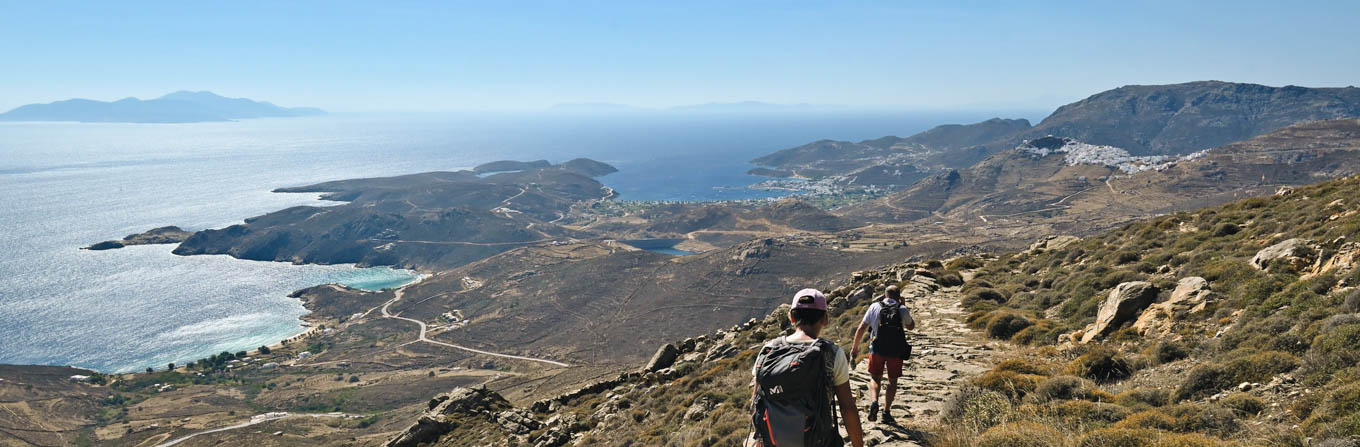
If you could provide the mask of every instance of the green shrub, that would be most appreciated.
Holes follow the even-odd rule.
[[[1351,383],[1332,390],[1310,411],[1309,415],[1302,425],[1306,433],[1319,434],[1330,424],[1349,416],[1360,415],[1360,383]],[[1331,428],[1340,429],[1347,427],[1344,425]],[[1355,435],[1360,435],[1357,431]]]
[[[1219,363],[1206,363],[1193,367],[1176,391],[1176,400],[1183,400],[1191,399],[1212,394],[1233,385],[1230,375]]]
[[[1228,436],[1240,429],[1240,425],[1232,410],[1217,407],[1207,406],[1195,403],[1183,403],[1168,407],[1161,410],[1175,419],[1174,430],[1181,432],[1199,432],[1221,436]]]
[[[1140,259],[1140,255],[1136,252],[1130,251],[1123,252],[1116,253],[1115,262],[1116,265],[1123,265],[1132,263],[1136,262]]]
[[[1003,394],[1012,399],[1018,399],[1023,397],[1034,390],[1043,376],[1017,373],[1013,371],[1003,371],[992,370],[974,379],[974,384],[982,388]]]
[[[1124,418],[1113,426],[1117,428],[1134,429],[1146,429],[1173,430],[1176,425],[1176,420],[1172,417],[1166,414],[1156,410],[1144,410],[1130,415]]]
[[[986,331],[989,337],[997,339],[1008,339],[1022,330],[1034,324],[1031,320],[1020,314],[1012,311],[999,310],[992,312],[988,319],[986,326]]]
[[[1144,388],[1140,387],[1127,390],[1115,396],[1114,402],[1131,408],[1137,408],[1158,407],[1166,405],[1170,402],[1171,393],[1165,390],[1153,388]]]
[[[977,447],[1049,447],[1059,445],[1063,442],[1063,436],[1058,432],[1046,426],[1030,422],[1018,422],[1005,424],[993,427],[984,432],[977,440]]]
[[[1006,422],[1011,413],[1012,407],[1006,396],[998,392],[976,386],[965,385],[953,394],[946,400],[942,413],[942,419],[948,423],[959,424],[981,430]]]
[[[1221,223],[1215,227],[1213,233],[1215,237],[1222,237],[1236,234],[1241,231],[1241,227],[1235,224],[1224,222],[1226,223]]]
[[[1040,375],[1046,376],[1050,374],[1051,368],[1045,365],[1037,364],[1028,359],[1010,359],[1003,361],[992,369],[996,371],[1010,371],[1021,374]]]
[[[1088,382],[1080,377],[1066,375],[1048,378],[1039,384],[1029,398],[1037,402],[1046,402],[1052,400],[1088,399],[1090,390],[1094,387]]]
[[[1142,429],[1109,428],[1095,430],[1087,433],[1080,438],[1077,446],[1084,447],[1142,447],[1150,445],[1161,436],[1156,430]]]
[[[1261,399],[1252,395],[1243,393],[1235,393],[1220,401],[1219,405],[1234,411],[1238,417],[1253,417],[1257,415],[1266,408],[1265,402]]]
[[[1077,358],[1068,365],[1069,373],[1100,382],[1105,382],[1118,380],[1128,377],[1133,372],[1127,361],[1112,350],[1102,347],[1097,347]]]
[[[1185,434],[1180,434],[1164,436],[1152,444],[1151,447],[1218,447],[1233,444],[1224,443],[1223,441],[1198,434],[1190,433]]]
[[[980,288],[974,290],[961,300],[961,304],[966,308],[971,308],[973,305],[982,301],[991,301],[999,304],[1007,302],[1007,297],[997,290],[989,288]]]
[[[1185,343],[1177,341],[1159,341],[1148,349],[1147,355],[1151,360],[1157,364],[1162,364],[1171,362],[1189,357],[1189,350]]]
[[[1243,382],[1257,382],[1266,380],[1275,375],[1293,370],[1300,364],[1297,358],[1287,353],[1276,351],[1270,351],[1254,353],[1249,349],[1241,349],[1223,355],[1232,359],[1222,363],[1207,363],[1199,365],[1192,369],[1176,392],[1177,400],[1191,399],[1210,395],[1234,387]]]
[[[1050,320],[1042,319],[1037,321],[1032,325],[1021,330],[1011,337],[1010,341],[1017,344],[1035,346],[1056,343],[1059,335],[1063,332],[1062,328],[1057,327]]]
[[[955,287],[964,285],[964,281],[959,273],[951,271],[947,271],[941,274],[937,280],[940,285],[944,287]]]
[[[945,268],[952,270],[968,270],[980,268],[984,265],[983,261],[975,257],[969,256],[953,259],[945,265]]]
[[[1114,423],[1120,421],[1132,412],[1126,408],[1114,404],[1081,400],[1068,400],[1056,403],[1052,407],[1053,415],[1074,426],[1081,426],[1093,424]]]
[[[1315,337],[1308,352],[1310,374],[1326,375],[1341,369],[1360,363],[1360,324],[1350,324],[1336,327]]]

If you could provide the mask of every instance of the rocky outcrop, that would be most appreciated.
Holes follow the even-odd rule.
[[[1292,238],[1270,246],[1258,252],[1251,260],[1251,264],[1257,269],[1266,270],[1277,260],[1284,259],[1294,271],[1301,271],[1314,263],[1318,251],[1316,245],[1310,240],[1299,238]]]
[[[1353,242],[1348,242],[1341,245],[1341,247],[1329,258],[1320,267],[1319,272],[1324,272],[1333,271],[1340,275],[1353,271],[1360,263],[1360,244]]]
[[[1140,335],[1148,336],[1152,335],[1161,336],[1170,335],[1178,316],[1187,312],[1194,313],[1204,309],[1205,305],[1210,302],[1211,291],[1208,281],[1200,277],[1187,277],[1182,279],[1166,301],[1153,304],[1141,313],[1132,326]]]
[[[1028,250],[1030,253],[1034,253],[1051,250],[1059,250],[1081,240],[1078,237],[1069,235],[1059,235],[1057,236],[1050,236],[1040,240],[1031,245]]]
[[[1086,343],[1109,334],[1137,316],[1157,299],[1158,288],[1149,282],[1141,281],[1121,283],[1113,289],[1098,311],[1096,322],[1083,335],[1081,342]]]
[[[400,434],[387,442],[385,447],[412,447],[438,440],[441,436],[454,430],[459,425],[448,417],[451,415],[481,417],[489,421],[495,421],[507,425],[503,421],[513,422],[517,427],[523,427],[526,423],[523,416],[509,417],[503,414],[511,409],[511,405],[497,393],[481,388],[457,388],[450,392],[438,395],[430,401],[427,410],[418,417],[417,421]]]

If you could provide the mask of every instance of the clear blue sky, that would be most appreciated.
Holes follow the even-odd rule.
[[[535,109],[568,102],[612,102],[652,107],[745,100],[923,109],[1056,105],[1119,85],[1166,83],[1213,79],[1281,85],[1342,86],[1360,83],[1360,2],[1155,1],[991,2],[718,1],[406,2],[65,2],[0,0],[0,111],[23,104],[77,97],[108,100],[129,96],[148,98],[183,88],[344,111],[488,109]]]

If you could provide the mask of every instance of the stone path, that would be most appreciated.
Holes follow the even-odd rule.
[[[891,411],[897,422],[896,426],[867,421],[868,385],[867,360],[861,359],[851,374],[851,386],[859,401],[861,423],[865,429],[865,446],[921,446],[922,432],[937,424],[946,399],[968,380],[990,369],[1000,344],[986,340],[966,326],[964,319],[967,314],[960,305],[957,287],[934,291],[926,284],[913,283],[903,291],[907,304],[918,324],[917,329],[908,334],[913,347],[912,356],[906,364]]]

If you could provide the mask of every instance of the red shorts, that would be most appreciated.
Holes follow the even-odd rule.
[[[871,352],[868,359],[869,362],[868,369],[871,376],[878,376],[883,373],[886,365],[888,379],[895,379],[901,376],[903,367],[903,359],[894,357],[882,356]]]

